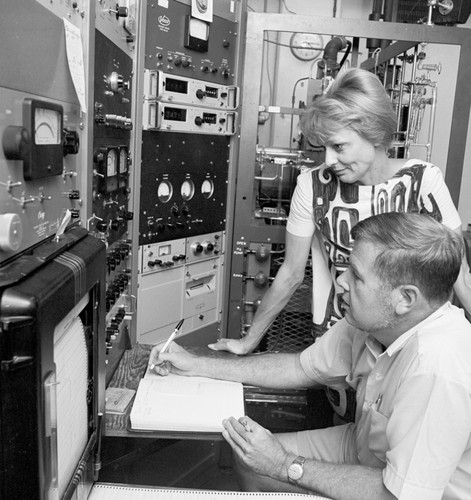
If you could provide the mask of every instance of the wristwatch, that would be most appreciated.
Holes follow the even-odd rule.
[[[298,482],[301,478],[303,476],[304,470],[303,466],[306,459],[302,456],[298,456],[290,465],[288,468],[288,479],[290,483],[296,486],[298,485]]]

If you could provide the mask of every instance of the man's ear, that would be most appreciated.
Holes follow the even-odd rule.
[[[415,308],[418,303],[422,297],[421,291],[414,285],[400,285],[393,291],[394,297],[394,305],[395,311],[397,315],[404,315],[408,313]]]

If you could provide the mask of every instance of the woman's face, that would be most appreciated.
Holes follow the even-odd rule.
[[[330,136],[325,144],[326,152],[325,164],[333,170],[342,182],[351,184],[353,183],[365,185],[370,185],[375,184],[384,177],[383,172],[378,170],[384,167],[383,163],[377,161],[379,158],[378,154],[381,150],[384,154],[384,149],[377,147],[373,144],[360,136],[357,132],[347,128],[342,128]]]

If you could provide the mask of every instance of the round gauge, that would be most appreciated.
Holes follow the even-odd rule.
[[[107,177],[117,176],[118,162],[118,157],[117,150],[115,149],[109,149],[106,155],[106,159]]]
[[[173,194],[173,188],[171,183],[167,180],[164,180],[159,183],[157,190],[157,195],[159,200],[163,203],[167,203],[171,198]]]
[[[324,45],[322,36],[317,34],[309,33],[294,33],[291,37],[289,45],[293,55],[300,60],[305,61],[312,61],[318,58],[322,53]]]
[[[214,184],[212,180],[210,179],[205,179],[202,184],[201,187],[201,192],[204,198],[208,199],[213,195],[214,191]]]
[[[61,117],[59,111],[52,109],[36,107],[34,113],[34,141],[36,145],[55,145],[60,144],[62,140],[61,129]]]
[[[119,170],[120,174],[122,174],[127,173],[128,169],[128,154],[126,148],[124,148],[124,147],[120,149],[119,158]]]
[[[193,182],[191,179],[187,179],[182,183],[181,188],[181,195],[184,201],[187,201],[192,199],[194,195],[195,191],[195,187]]]

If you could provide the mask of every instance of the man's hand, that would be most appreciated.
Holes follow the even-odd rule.
[[[172,342],[165,353],[160,353],[160,349],[162,348],[162,344],[154,346],[151,351],[149,357],[149,367],[154,370],[158,374],[164,376],[172,373],[189,376],[193,374],[192,372],[195,367],[196,361],[198,357],[194,355],[184,348],[173,342]]]
[[[238,419],[231,417],[223,422],[224,429],[222,434],[240,460],[250,469],[258,474],[286,482],[287,478],[287,470],[289,458],[287,452],[277,438],[269,431],[248,417],[245,416]]]
[[[240,339],[225,339],[220,339],[215,343],[207,345],[209,348],[215,351],[227,351],[234,354],[240,355],[244,355],[252,352],[257,344],[253,345],[249,344],[244,338]]]

